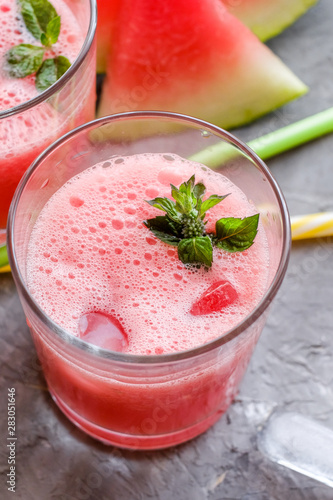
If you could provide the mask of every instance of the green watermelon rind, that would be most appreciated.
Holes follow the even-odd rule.
[[[262,6],[256,8],[252,5],[248,6],[242,2],[237,5],[232,6],[228,0],[223,1],[229,12],[235,16],[256,34],[261,41],[265,41],[279,34],[294,23],[300,17],[318,2],[318,0],[266,0],[267,10],[263,9]]]

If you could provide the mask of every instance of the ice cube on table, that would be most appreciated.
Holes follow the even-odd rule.
[[[329,428],[320,424],[311,418],[306,417],[300,414],[292,412],[274,412],[258,435],[258,446],[261,452],[277,463],[315,479],[329,486],[333,487],[333,431]]]

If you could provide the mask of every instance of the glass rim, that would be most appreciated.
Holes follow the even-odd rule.
[[[63,341],[76,347],[86,353],[96,357],[129,364],[147,365],[168,363],[193,358],[199,355],[212,351],[237,337],[257,320],[262,315],[274,298],[284,278],[288,265],[291,243],[291,235],[289,213],[284,196],[278,184],[263,161],[247,145],[227,131],[206,121],[183,114],[163,111],[135,111],[115,114],[93,120],[78,127],[69,132],[53,143],[36,158],[22,178],[16,190],[10,207],[7,228],[7,245],[9,262],[16,285],[19,285],[22,295],[31,309],[38,317],[43,319],[44,324]],[[161,118],[196,125],[211,132],[235,146],[249,157],[265,176],[276,197],[281,214],[282,230],[282,250],[276,273],[270,285],[254,309],[237,325],[211,341],[193,348],[176,352],[156,355],[139,355],[112,351],[92,345],[73,335],[50,318],[32,297],[18,267],[14,244],[14,229],[16,212],[21,195],[30,178],[43,160],[66,141],[86,130],[109,124],[114,121],[132,119],[148,119]]]
[[[96,31],[97,23],[97,5],[96,0],[88,0],[90,7],[90,19],[87,33],[84,42],[78,55],[67,71],[53,84],[50,87],[31,99],[11,108],[0,111],[0,120],[26,111],[44,102],[51,97],[66,85],[66,84],[77,71],[85,59],[92,45]]]

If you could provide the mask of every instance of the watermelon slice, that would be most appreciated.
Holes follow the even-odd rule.
[[[263,41],[264,41],[278,34],[295,21],[319,0],[221,0],[229,11],[247,26]],[[98,12],[97,35],[97,72],[101,73],[105,72],[108,55],[113,46],[114,34],[117,27],[117,18],[122,0],[97,0]]]
[[[247,26],[263,41],[268,39],[278,34],[294,22],[312,6],[318,1],[316,0],[237,0],[239,1],[222,0],[229,11],[239,19]]]
[[[120,12],[118,31],[114,41],[114,48],[108,62],[107,75],[103,87],[98,116],[132,110],[167,110],[191,115],[214,123],[224,128],[230,128],[249,122],[258,117],[305,93],[307,88],[257,37],[227,10],[220,0],[160,0],[123,0],[123,7]]]
[[[97,72],[100,73],[104,72],[106,67],[107,58],[112,46],[112,43],[116,27],[116,21],[121,0],[97,0],[98,14],[98,18],[96,35],[97,41]]]

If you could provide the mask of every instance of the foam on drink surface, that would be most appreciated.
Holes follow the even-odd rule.
[[[222,217],[246,217],[256,213],[255,207],[249,203],[244,194],[225,177],[202,166],[173,155],[147,154],[113,158],[108,162],[93,166],[70,180],[54,194],[42,211],[33,229],[30,241],[27,262],[27,282],[33,297],[51,318],[74,335],[84,338],[89,320],[98,338],[94,340],[94,331],[87,340],[103,347],[135,354],[159,354],[184,350],[203,344],[223,334],[244,319],[259,301],[266,290],[269,264],[267,243],[264,231],[260,225],[254,244],[244,252],[230,253],[214,248],[214,262],[210,270],[185,267],[178,258],[176,248],[160,241],[144,226],[143,221],[164,213],[144,202],[158,196],[171,198],[170,183],[178,186],[195,173],[196,182],[204,182],[207,189],[206,195],[232,193],[225,200],[207,212],[207,232],[213,230],[216,220]],[[237,292],[239,299],[219,312],[195,316],[190,313],[193,303],[214,283],[222,279],[230,282]],[[111,342],[108,347],[107,332],[103,326],[110,328]]]

